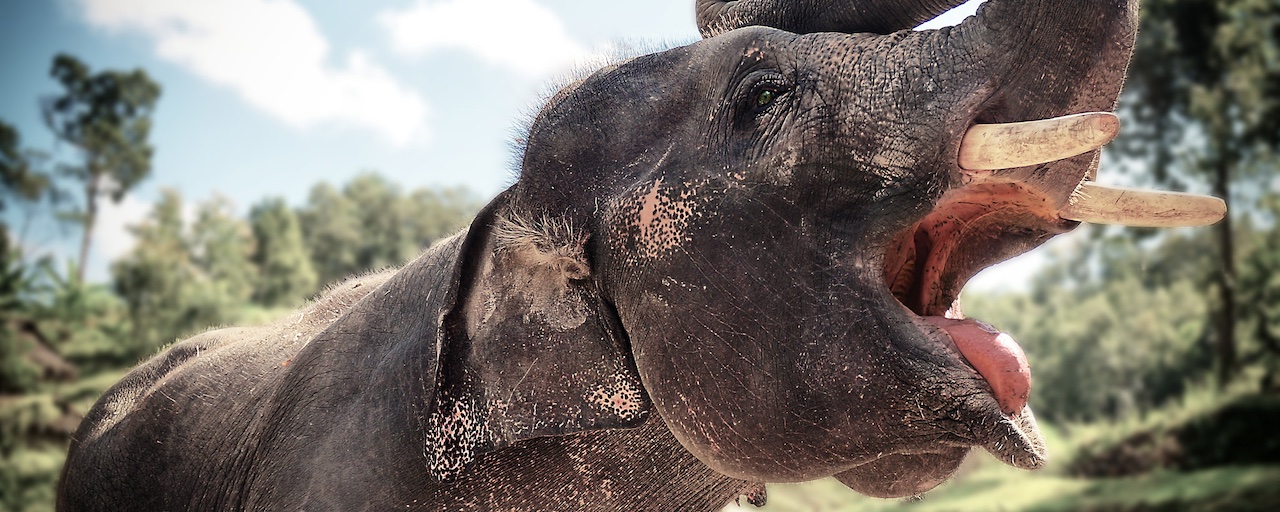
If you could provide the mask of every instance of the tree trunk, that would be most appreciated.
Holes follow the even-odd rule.
[[[97,208],[97,202],[99,191],[99,182],[100,174],[90,170],[90,176],[86,184],[86,204],[85,215],[83,219],[83,231],[77,271],[77,277],[78,283],[83,284],[85,280],[93,229],[96,220]]]
[[[1223,155],[1218,158],[1213,193],[1224,200],[1228,206],[1228,214],[1217,225],[1217,231],[1220,255],[1219,282],[1219,309],[1217,316],[1218,385],[1224,388],[1234,378],[1237,368],[1237,354],[1235,338],[1235,328],[1236,306],[1235,298],[1236,278],[1232,226],[1230,213],[1229,173],[1233,158]]]

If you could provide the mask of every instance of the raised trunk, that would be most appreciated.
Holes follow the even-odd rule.
[[[768,26],[796,33],[830,32],[886,34],[915,27],[964,2],[964,0],[916,0],[912,1],[866,0],[857,2],[843,1],[838,2],[806,0],[782,2],[775,0],[698,0],[695,5],[695,12],[699,27],[704,37],[710,37],[737,28],[754,25]]]
[[[952,67],[973,66],[970,75],[961,80],[986,80],[986,97],[972,107],[977,123],[1005,123],[1044,119],[1071,114],[1114,110],[1136,39],[1138,9],[1137,0],[1094,0],[1070,2],[992,0],[983,5],[978,15],[952,30],[938,31],[942,36],[951,39],[944,54],[956,62]],[[1059,208],[1066,204],[1082,178],[1096,174],[1098,151],[1092,151],[1070,159],[996,172],[999,177],[1013,181],[1030,183],[1049,194],[1049,203]]]

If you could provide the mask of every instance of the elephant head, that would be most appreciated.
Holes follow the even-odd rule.
[[[1094,184],[1099,148],[1116,134],[1114,109],[1136,33],[1137,0],[991,0],[960,26],[933,31],[905,31],[959,2],[800,2],[699,0],[697,10],[705,41],[611,65],[563,89],[546,104],[529,130],[519,180],[480,216],[468,236],[468,252],[485,256],[464,265],[460,296],[445,320],[461,350],[445,351],[439,396],[428,431],[454,437],[471,435],[458,422],[482,424],[487,434],[469,450],[478,452],[526,438],[608,427],[626,427],[655,412],[687,451],[724,475],[753,481],[786,482],[834,476],[858,491],[879,496],[913,495],[939,484],[975,445],[1020,468],[1038,468],[1045,460],[1044,445],[1026,401],[1031,382],[1023,353],[1009,336],[963,315],[956,300],[962,287],[977,272],[1090,220],[1157,225],[1201,222],[1206,200],[1153,192],[1121,192]],[[527,390],[531,378],[555,388]],[[440,455],[442,468],[460,459]]]

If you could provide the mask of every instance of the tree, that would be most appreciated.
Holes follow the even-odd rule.
[[[427,247],[436,241],[456,233],[465,227],[482,205],[464,187],[450,189],[417,189],[407,196],[407,220],[409,224],[410,236],[417,250]]]
[[[32,353],[43,354],[46,360],[55,359],[64,364],[36,326],[41,313],[32,300],[42,289],[36,269],[48,269],[49,262],[46,258],[36,265],[28,265],[23,259],[21,248],[11,240],[7,223],[0,220],[0,393],[11,393],[31,389],[42,376],[39,365],[35,365],[30,361]],[[16,128],[0,120],[0,213],[14,202],[31,204],[39,201],[46,195],[56,200],[57,192],[47,174],[38,168],[39,156],[33,152],[21,149],[21,137]]]
[[[30,208],[41,204],[47,200],[49,204],[57,204],[63,198],[63,192],[43,169],[44,154],[36,151],[21,148],[21,136],[16,128],[0,119],[0,212],[4,212],[6,208],[18,204]],[[9,237],[9,227],[5,221],[0,221],[0,236]],[[24,226],[18,228],[17,236],[25,237],[26,226],[24,221]],[[26,222],[30,221],[31,211],[27,210]],[[21,254],[14,252],[20,260]],[[10,248],[16,251],[17,247]]]
[[[1253,358],[1260,359],[1264,370],[1262,379],[1263,389],[1272,391],[1280,389],[1280,225],[1273,225],[1271,229],[1262,236],[1253,238],[1254,246],[1245,252],[1240,277],[1241,303],[1247,306],[1241,311],[1242,324],[1247,326],[1245,332],[1255,335],[1259,350]],[[1273,222],[1280,217],[1280,198],[1271,197],[1264,200],[1264,205]]]
[[[365,242],[361,228],[362,224],[355,204],[328,183],[321,183],[312,187],[307,203],[298,213],[306,244],[310,251],[310,256],[317,273],[319,283],[326,285],[364,269],[357,261],[357,253],[362,251],[361,247]]]
[[[312,187],[307,204],[298,212],[307,246],[311,249],[311,257],[322,284],[327,284],[359,272],[403,264],[432,243],[463,228],[481,205],[466,189],[418,189],[405,196],[397,185],[374,173],[362,173],[346,184],[340,192],[326,182]]]
[[[0,211],[4,211],[7,198],[15,198],[21,201],[36,201],[43,195],[53,189],[48,175],[37,168],[34,161],[38,158],[31,152],[20,149],[21,137],[16,128],[0,119]]]
[[[257,272],[251,260],[254,241],[252,231],[245,221],[235,216],[230,202],[225,197],[216,196],[198,206],[197,217],[191,231],[191,245],[193,262],[219,294],[237,304],[247,301],[252,295]]]
[[[257,273],[250,260],[254,243],[248,225],[234,216],[230,203],[225,198],[217,197],[198,205],[195,220],[189,228],[183,216],[183,200],[176,191],[166,190],[146,221],[129,228],[137,239],[129,254],[112,264],[113,283],[117,292],[125,302],[132,327],[133,343],[130,347],[135,357],[143,355],[158,346],[203,328],[236,321],[253,291]]]
[[[408,232],[408,213],[399,187],[376,173],[363,173],[348,182],[344,188],[344,196],[356,206],[362,241],[356,255],[356,262],[360,269],[379,269],[404,263],[417,254],[419,248]]]
[[[255,205],[250,211],[250,221],[256,244],[252,260],[258,266],[259,276],[254,291],[254,300],[264,305],[274,306],[295,304],[316,290],[316,275],[311,265],[308,253],[303,241],[297,217],[281,198],[269,198]]]
[[[130,348],[140,356],[152,348],[170,341],[193,323],[185,306],[196,276],[190,257],[189,245],[185,239],[182,215],[183,201],[176,191],[166,190],[146,221],[130,228],[136,239],[136,244],[129,254],[114,263],[111,268],[115,290],[124,299],[131,320],[133,340]]]
[[[79,164],[63,166],[61,173],[82,183],[84,194],[83,209],[73,216],[83,227],[77,276],[83,282],[100,197],[105,195],[117,202],[150,173],[153,149],[148,140],[151,124],[151,116],[161,88],[141,69],[125,72],[110,70],[92,74],[87,66],[71,55],[61,54],[54,58],[51,74],[65,88],[62,95],[46,99],[42,105],[45,122],[59,139],[73,147],[79,154]]]
[[[1232,184],[1273,174],[1280,140],[1280,4],[1272,0],[1149,0],[1143,3],[1143,20],[1130,75],[1125,111],[1139,122],[1122,137],[1117,146],[1148,163],[1152,180],[1167,186],[1182,187],[1200,180],[1210,181],[1212,192],[1229,203],[1232,214],[1217,226],[1217,299],[1215,321],[1219,384],[1227,384],[1238,369],[1236,322],[1238,315],[1237,249],[1232,224],[1248,197]]]

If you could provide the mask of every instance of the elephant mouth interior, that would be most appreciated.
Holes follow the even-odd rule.
[[[1045,198],[1016,183],[986,183],[957,188],[945,195],[934,209],[921,220],[899,234],[889,246],[885,259],[885,283],[895,298],[913,313],[947,333],[967,363],[987,381],[995,398],[1006,415],[1017,416],[1024,410],[1030,387],[1030,375],[1025,356],[1011,337],[983,323],[965,317],[959,303],[960,292],[970,278],[983,269],[1009,258],[1051,236],[1070,229],[1075,223],[1058,220]]]
[[[924,218],[897,235],[888,247],[884,263],[885,284],[899,302],[919,316],[947,316],[963,318],[957,301],[964,284],[981,270],[1021,253],[1027,241],[1034,245],[1054,235],[1070,230],[1077,223],[1059,220],[1045,198],[1016,183],[985,183],[962,187],[948,192]]]

